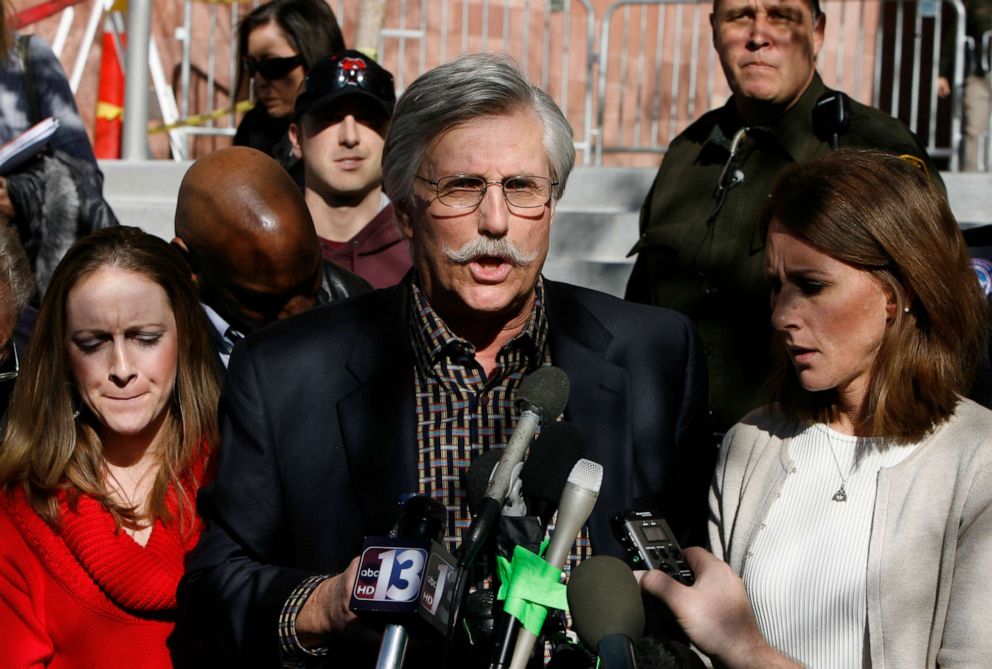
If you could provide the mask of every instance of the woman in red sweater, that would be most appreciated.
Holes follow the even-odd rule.
[[[191,279],[181,257],[165,242],[131,227],[104,229],[74,244],[55,271],[41,307],[30,350],[16,381],[0,455],[0,667],[171,667],[166,641],[173,627],[176,587],[183,572],[183,557],[200,535],[193,502],[208,462],[207,444],[217,443],[218,362]]]

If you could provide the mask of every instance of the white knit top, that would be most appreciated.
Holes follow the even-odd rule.
[[[808,667],[847,669],[870,666],[867,644],[866,578],[870,535],[879,470],[899,463],[915,449],[915,445],[881,448],[882,440],[844,435],[822,424],[810,426],[792,439],[788,449],[795,465],[754,538],[743,564],[743,579],[761,631],[772,646]],[[847,501],[833,500],[843,481]]]

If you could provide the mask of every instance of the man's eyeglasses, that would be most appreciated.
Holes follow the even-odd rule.
[[[281,79],[287,76],[293,69],[303,64],[303,58],[299,55],[279,58],[270,58],[259,60],[248,57],[243,58],[243,63],[248,73],[249,77],[253,77],[257,73],[262,77],[268,81],[273,81]]]
[[[16,344],[12,336],[9,345],[10,351],[9,356],[3,361],[2,366],[4,368],[9,368],[11,359],[13,364],[13,369],[11,370],[0,372],[0,382],[15,380],[17,378],[19,371],[19,359]]]
[[[559,184],[546,177],[534,176],[513,176],[498,180],[489,181],[479,176],[471,175],[455,175],[442,177],[438,179],[429,179],[416,175],[417,178],[435,187],[437,201],[448,206],[456,208],[474,208],[482,202],[490,185],[499,185],[502,189],[504,198],[508,205],[520,208],[535,208],[547,205],[552,198],[552,189]]]

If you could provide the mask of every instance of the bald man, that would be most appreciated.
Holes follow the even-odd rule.
[[[214,336],[222,360],[226,366],[234,342],[248,333],[316,305],[370,291],[368,282],[323,260],[311,217],[299,189],[281,166],[264,153],[245,147],[230,147],[196,160],[184,177],[178,194],[174,244],[183,252],[189,264],[205,310],[215,330]]]

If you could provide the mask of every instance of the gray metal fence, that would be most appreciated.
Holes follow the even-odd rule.
[[[730,95],[712,45],[709,18],[711,0],[548,0],[392,0],[389,4],[379,42],[378,59],[395,74],[399,93],[419,74],[466,51],[504,51],[517,59],[528,76],[556,99],[575,129],[580,160],[586,164],[638,164],[636,154],[654,163],[673,137],[704,111],[724,103]],[[949,102],[938,101],[935,84],[942,41],[952,39],[955,53],[962,54],[966,46],[962,0],[820,0],[827,17],[826,39],[817,67],[826,83],[904,120],[922,138],[933,156],[947,159],[952,170],[957,169],[961,132],[963,58],[956,59]],[[239,16],[259,1],[225,4],[186,0],[185,22],[175,33],[182,43],[182,72],[176,96],[182,118],[199,115],[215,116],[229,105],[230,84],[236,71],[231,39]],[[230,111],[223,116],[186,127],[188,135],[232,135],[238,115]],[[347,36],[355,32],[361,0],[330,1]],[[218,85],[228,86],[222,96],[214,91]]]

